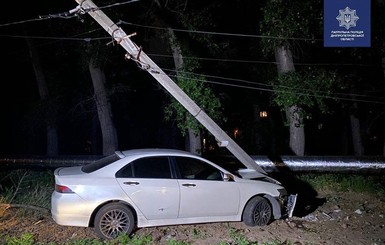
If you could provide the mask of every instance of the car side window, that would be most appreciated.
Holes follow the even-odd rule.
[[[119,178],[171,178],[171,173],[169,161],[168,157],[145,157],[147,158],[142,158],[135,160],[124,167],[116,173],[116,177]]]
[[[175,157],[176,162],[180,173],[180,177],[183,179],[209,180],[223,180],[222,174],[220,170],[217,169],[211,165],[205,162],[198,159],[185,157]]]

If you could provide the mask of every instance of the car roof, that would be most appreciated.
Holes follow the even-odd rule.
[[[147,156],[156,155],[170,155],[183,156],[187,156],[200,157],[196,154],[195,154],[185,151],[175,149],[157,148],[145,148],[143,149],[136,149],[120,151],[120,153],[124,155],[126,157],[136,155],[149,155]]]

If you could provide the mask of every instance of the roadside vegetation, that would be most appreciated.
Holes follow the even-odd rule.
[[[11,207],[19,209],[19,215],[26,216],[38,212],[49,213],[51,194],[54,188],[54,180],[52,171],[13,170],[9,172],[0,172],[0,206],[3,211]],[[385,195],[385,190],[384,179],[379,176],[373,175],[369,176],[346,174],[301,174],[296,177],[312,186],[317,191],[325,191],[329,190],[345,192],[368,193],[379,195]],[[134,235],[132,236],[122,235],[115,239],[108,241],[104,241],[93,239],[84,239],[72,241],[64,245],[121,245],[125,244],[136,245],[156,244],[150,235]],[[253,241],[248,241],[244,235],[229,227],[228,232],[228,239],[217,245],[289,245],[294,243],[287,241],[274,241],[262,243],[257,243]],[[12,237],[4,237],[4,235],[0,235],[0,239],[4,241],[6,245],[43,245],[35,241],[33,234],[27,233]],[[190,243],[173,239],[167,240],[167,245],[189,245]],[[195,229],[190,232],[192,237],[202,238],[206,235]],[[48,243],[51,245],[57,245],[54,243]]]

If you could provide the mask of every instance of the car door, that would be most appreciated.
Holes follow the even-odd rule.
[[[210,164],[195,158],[183,157],[176,157],[175,160],[177,168],[179,173],[178,180],[180,188],[181,197],[180,204],[179,218],[196,217],[229,216],[238,214],[240,199],[239,189],[236,182],[232,181],[224,181],[221,171]]]
[[[168,157],[148,157],[138,159],[130,163],[116,173],[117,180],[121,187],[148,220],[161,219],[169,219],[176,218],[179,212],[179,186],[177,180],[172,178],[172,174]]]

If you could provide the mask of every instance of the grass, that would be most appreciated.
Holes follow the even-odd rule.
[[[50,209],[50,200],[51,194],[54,188],[54,179],[52,171],[39,171],[15,170],[10,172],[0,172],[0,204],[13,204],[37,207],[48,210]],[[384,179],[380,176],[347,175],[339,174],[301,174],[296,177],[310,185],[316,190],[330,190],[345,191],[361,193],[374,193],[378,195],[385,195],[385,190]],[[65,245],[122,245],[126,244],[135,245],[139,245],[156,244],[150,235],[137,235],[131,236],[123,235],[111,241],[103,241],[91,239],[82,239],[70,242]],[[287,245],[294,244],[289,241],[275,241],[260,243],[253,241],[249,241],[242,232],[229,227],[229,236],[231,243],[224,241],[217,245]],[[28,233],[13,237],[6,237],[6,245],[42,245],[39,243],[35,242],[33,235]],[[191,238],[204,239],[210,235],[196,229],[190,231]],[[189,245],[190,243],[173,239],[167,240],[167,245]],[[28,215],[26,209],[22,209],[21,215]],[[57,245],[53,243],[49,245]]]
[[[154,244],[150,236],[134,236],[130,238],[128,235],[124,234],[115,239],[106,241],[103,241],[95,239],[82,239],[69,242],[64,245],[126,245],[124,244],[131,245],[147,245]],[[35,242],[33,235],[30,233],[26,233],[17,238],[17,236],[13,237],[7,237],[5,245],[44,245],[41,243]],[[169,243],[169,245],[182,245],[182,243]],[[48,245],[56,245],[55,243],[51,243]]]
[[[65,245],[151,245],[155,244],[150,236],[134,236],[130,238],[128,235],[122,235],[117,238],[113,240],[106,241],[102,241],[93,239],[86,239],[78,240],[66,243]],[[229,233],[233,240],[234,241],[230,243],[226,242],[221,242],[217,245],[292,245],[293,243],[286,241],[285,242],[275,241],[261,243],[248,241],[243,234],[240,234],[230,228]],[[35,243],[33,235],[29,233],[25,233],[18,237],[7,237],[5,245],[44,245],[41,243]],[[192,244],[185,241],[180,241],[173,239],[167,241],[166,245],[190,245]],[[51,243],[47,245],[56,245],[55,243]]]
[[[8,173],[1,172],[0,177],[0,203],[4,203],[11,204],[13,203],[22,204],[44,208],[48,210],[50,209],[50,200],[52,192],[54,189],[54,179],[52,171],[38,171],[20,170],[16,170]]]
[[[371,175],[367,176],[355,174],[356,175],[350,174],[302,174],[297,177],[305,182],[309,183],[315,190],[333,190],[345,192],[351,192],[377,194],[381,195],[385,194],[385,184],[384,180],[381,176]]]

